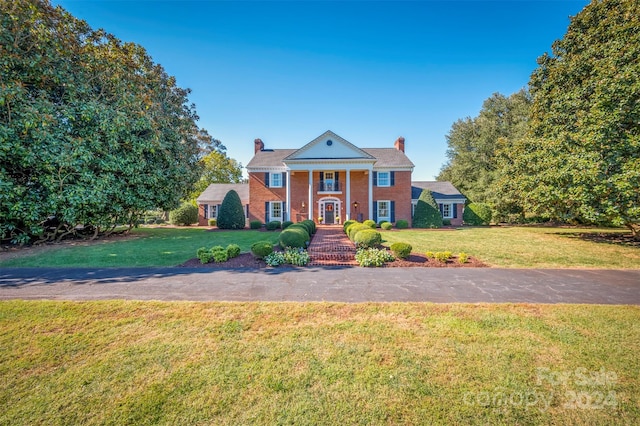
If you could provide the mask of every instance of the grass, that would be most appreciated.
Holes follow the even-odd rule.
[[[0,257],[0,267],[110,267],[175,266],[195,257],[197,248],[218,245],[226,246],[231,243],[238,244],[243,252],[248,252],[253,243],[260,240],[268,240],[277,243],[278,232],[262,232],[255,230],[223,231],[209,232],[204,228],[142,228],[134,229],[131,236],[113,238],[108,240],[88,243],[82,242],[64,244],[59,246],[47,247],[43,250],[37,248],[8,256]]]
[[[104,301],[86,302],[4,301],[0,303],[0,424],[22,425],[101,424],[505,424],[636,424],[640,423],[640,308],[631,306],[534,305],[258,303],[215,303]]]
[[[417,230],[413,229],[401,230],[381,231],[386,246],[396,242],[405,242],[411,244],[414,252],[424,253],[428,251],[436,252],[441,251],[464,252],[492,266],[515,268],[640,268],[640,249],[636,247],[591,241],[581,238],[581,234],[612,233],[622,235],[627,231],[587,228],[509,227],[465,227],[453,231],[435,230]]]

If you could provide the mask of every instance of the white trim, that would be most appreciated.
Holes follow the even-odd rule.
[[[369,219],[373,218],[373,175],[372,171],[369,171],[368,176],[368,217]]]
[[[377,175],[377,182],[376,186],[379,187],[390,187],[391,185],[391,172],[389,171],[376,171]],[[386,174],[387,178],[387,182],[385,185],[381,185],[380,182],[380,175],[382,174]]]
[[[274,173],[269,173],[269,183],[268,187],[271,188],[280,188],[284,187],[282,175],[282,172],[276,172]],[[274,183],[274,179],[277,175],[278,176],[279,182],[278,184]]]
[[[323,218],[325,217],[326,211],[325,211],[327,203],[331,203],[335,205],[334,216],[334,224],[336,223],[335,218],[337,217],[341,217],[342,206],[342,202],[339,198],[333,197],[323,197],[317,201],[319,216]]]
[[[391,200],[376,200],[377,206],[377,210],[376,215],[377,219],[377,223],[379,223],[382,221],[386,221],[390,222],[391,220]],[[387,203],[387,215],[380,215],[380,203]]]
[[[285,180],[286,184],[286,212],[285,212],[287,220],[291,220],[291,171],[287,171],[286,174]]]
[[[351,187],[350,180],[350,175],[351,173],[348,169],[346,172],[346,200],[345,217],[345,221],[350,220],[351,200],[350,185]]]
[[[283,220],[283,216],[282,201],[276,200],[278,201],[270,201],[269,204],[269,210],[268,214],[269,218],[269,222],[272,221],[278,221],[282,222]],[[281,205],[280,206],[280,216],[274,216],[272,215],[273,211],[273,208],[276,203]]]

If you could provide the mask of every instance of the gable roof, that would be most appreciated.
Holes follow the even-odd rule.
[[[284,158],[285,162],[287,161],[319,159],[375,159],[371,155],[329,130],[327,131],[291,154]],[[336,155],[331,155],[326,148],[321,145],[324,141],[328,146],[331,141],[331,151],[336,149],[333,143],[334,139],[341,147],[341,152]]]
[[[327,131],[299,149],[264,149],[255,153],[254,157],[250,160],[246,167],[250,171],[254,169],[284,168],[286,162],[297,163],[304,163],[304,161],[327,160],[358,160],[362,162],[373,162],[374,168],[386,168],[390,169],[397,168],[411,169],[415,166],[409,159],[404,152],[392,147],[388,148],[359,148],[331,131]],[[328,140],[341,144],[340,155],[335,157],[327,156],[316,156],[322,152],[321,145]]]
[[[458,200],[462,199],[466,201],[466,197],[448,181],[414,181],[412,184],[412,199],[418,199],[423,189],[427,189],[431,191],[434,199],[447,200]]]
[[[249,184],[244,183],[228,184],[223,184],[215,183],[209,185],[197,199],[197,203],[216,202],[221,202],[230,190],[235,190],[238,194],[243,204],[249,203]]]

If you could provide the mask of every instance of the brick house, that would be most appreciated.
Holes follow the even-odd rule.
[[[297,222],[308,218],[326,224],[342,223],[348,219],[396,222],[401,219],[411,221],[414,206],[421,190],[412,185],[411,174],[415,166],[405,154],[405,140],[400,136],[391,148],[360,148],[332,132],[328,131],[298,149],[268,149],[260,139],[254,140],[254,156],[246,166],[249,178],[248,189],[248,220],[264,222],[289,220]],[[464,197],[447,181],[448,185],[437,186],[442,192],[434,195],[443,213],[451,216],[453,225],[459,217],[461,222]],[[200,205],[200,224],[206,224],[205,207]],[[424,185],[430,182],[417,182]]]

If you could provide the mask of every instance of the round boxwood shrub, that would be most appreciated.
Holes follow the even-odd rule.
[[[170,212],[169,216],[171,224],[177,225],[181,225],[188,226],[194,223],[198,222],[198,208],[190,203],[185,203],[176,209]]]
[[[294,226],[296,227],[305,229],[309,235],[312,235],[313,231],[313,228],[309,221],[302,221],[290,226]]]
[[[390,248],[391,250],[397,258],[402,259],[407,259],[410,255],[412,250],[412,246],[410,244],[401,242],[398,242],[391,244]]]
[[[250,229],[255,229],[253,230],[260,229],[262,226],[262,222],[261,222],[257,220],[253,220],[255,221],[250,221]]]
[[[488,204],[482,203],[471,203],[465,207],[463,215],[463,220],[465,224],[475,226],[489,225],[491,221],[492,217],[492,212],[491,208]]]
[[[241,249],[239,245],[235,244],[229,244],[226,249],[228,256],[229,260],[230,259],[237,257],[241,253]]]
[[[363,222],[363,224],[373,229],[377,228],[376,227],[376,222],[372,220],[368,219]]]
[[[409,225],[408,221],[403,219],[399,219],[401,220],[397,220],[395,225],[397,229],[407,229]]]
[[[227,250],[223,247],[221,246],[215,246],[210,249],[210,251],[213,256],[213,258],[214,262],[219,263],[225,262],[229,259]]]
[[[219,229],[244,229],[246,224],[245,211],[239,196],[235,190],[229,190],[225,196],[218,212],[218,221],[217,225]]]
[[[214,218],[210,218],[212,219],[208,219],[208,225],[212,227],[217,225],[217,220]]]
[[[381,234],[379,232],[364,226],[369,229],[364,229],[356,233],[354,238],[354,242],[358,248],[371,248],[379,246],[381,244],[382,240]]]
[[[271,221],[266,224],[266,229],[270,231],[271,231],[282,228],[281,227],[281,222],[279,221]]]
[[[350,220],[352,219],[348,220],[343,224],[343,229],[345,233],[347,232],[347,228],[351,225],[357,223],[359,223],[355,220]]]
[[[354,241],[355,236],[359,231],[366,230],[371,230],[371,228],[361,223],[357,223],[352,225],[347,229],[347,234],[350,240]]]
[[[273,244],[269,241],[258,241],[251,246],[251,251],[254,256],[258,258],[262,259],[267,256],[273,252]]]
[[[307,220],[302,221],[301,223],[307,224],[310,230],[310,235],[312,235],[316,233],[316,223],[312,220],[307,219]]]
[[[430,190],[425,189],[421,193],[416,206],[413,221],[413,228],[439,228],[443,226],[442,217],[439,208]]]
[[[292,225],[280,233],[279,240],[280,247],[284,248],[288,247],[299,248],[306,248],[307,244],[310,240],[309,235],[306,230],[300,227],[296,227]]]
[[[381,229],[385,230],[389,230],[392,229],[392,225],[391,223],[387,221],[383,221],[380,225]]]
[[[282,228],[283,230],[290,226],[294,224],[294,222],[290,221],[286,221],[282,222]]]

